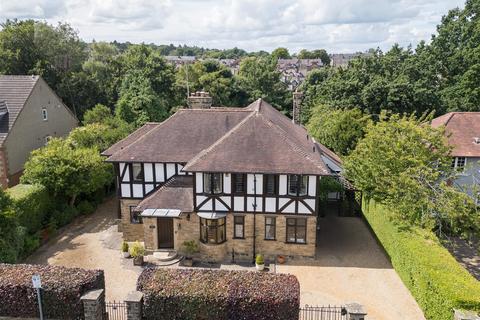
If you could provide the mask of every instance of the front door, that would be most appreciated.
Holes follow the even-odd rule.
[[[158,218],[157,226],[158,232],[158,248],[161,249],[170,249],[174,247],[173,232],[173,218]]]

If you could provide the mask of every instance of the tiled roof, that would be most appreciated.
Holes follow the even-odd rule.
[[[116,143],[102,153],[102,155],[109,156],[110,156],[126,147],[137,140],[138,139],[142,137],[150,131],[155,128],[160,124],[158,123],[146,123],[146,124],[136,130],[128,136],[125,138]]]
[[[288,118],[260,98],[246,108],[183,109],[162,123],[157,125],[142,135],[134,133],[135,137],[129,137],[122,142],[122,146],[116,144],[103,154],[110,154],[111,150],[118,150],[109,156],[108,161],[129,162],[133,161],[144,162],[175,162],[186,163],[184,171],[281,173],[331,175],[329,169],[322,159],[322,154],[341,164],[341,160],[331,151],[311,138],[304,127],[296,125]]]
[[[451,112],[436,118],[432,120],[432,126],[435,127],[445,126],[449,145],[453,146],[452,156],[467,157],[480,157],[480,143],[475,143],[475,138],[480,138],[480,112]]]
[[[183,212],[193,212],[193,176],[175,176],[164,185],[139,203],[135,210],[138,211],[142,211],[146,209],[177,209]]]
[[[8,113],[0,118],[0,146],[2,145],[24,105],[31,93],[39,78],[38,76],[5,75],[0,75],[0,100],[8,109]]]

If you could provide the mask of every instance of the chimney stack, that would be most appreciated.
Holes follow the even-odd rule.
[[[209,94],[210,93],[202,91],[200,92],[195,92],[191,94],[188,98],[188,107],[192,109],[208,109],[212,107],[213,99]]]
[[[297,124],[301,125],[301,105],[303,98],[303,93],[298,91],[295,91],[293,94],[293,114],[292,112],[293,119],[292,119],[295,124]]]

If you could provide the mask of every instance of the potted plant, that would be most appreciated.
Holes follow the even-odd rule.
[[[123,256],[124,258],[128,258],[130,257],[129,246],[127,242],[123,240],[121,250],[122,250]]]
[[[185,253],[186,253],[184,261],[184,265],[190,267],[193,265],[193,255],[198,252],[199,252],[199,248],[197,243],[195,240],[191,240],[189,241],[184,241],[183,245]]]
[[[130,251],[130,253],[133,258],[133,264],[137,266],[139,266],[143,265],[144,261],[145,250],[143,246],[137,241],[131,246]]]
[[[284,264],[286,260],[285,256],[283,255],[278,255],[277,258],[278,263],[280,264]]]
[[[257,270],[260,271],[264,270],[264,258],[262,254],[257,254],[255,261],[256,267]]]

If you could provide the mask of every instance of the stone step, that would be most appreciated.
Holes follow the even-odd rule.
[[[178,255],[176,251],[174,250],[170,250],[166,251],[157,251],[153,253],[153,255],[154,259],[162,262],[166,262],[171,261],[177,258]]]

